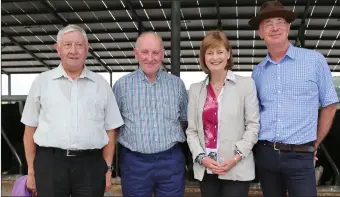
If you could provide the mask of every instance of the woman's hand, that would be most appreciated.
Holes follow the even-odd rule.
[[[222,168],[221,168],[219,163],[209,157],[205,157],[202,162],[202,166],[203,164],[207,169],[211,170],[214,174],[224,174],[224,172]]]
[[[230,158],[226,160],[219,164],[219,168],[223,170],[224,173],[222,174],[225,174],[233,168],[237,163],[234,157]]]

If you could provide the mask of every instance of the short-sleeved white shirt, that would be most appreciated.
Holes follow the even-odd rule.
[[[61,64],[56,68],[40,74],[33,83],[27,98],[21,121],[25,125],[33,127],[37,127],[34,137],[34,141],[37,145],[47,147],[56,147],[56,148],[81,150],[88,149],[102,148],[108,143],[109,139],[106,131],[117,128],[124,124],[112,90],[107,81],[97,74],[89,70],[85,66],[79,78],[72,80],[67,74]]]

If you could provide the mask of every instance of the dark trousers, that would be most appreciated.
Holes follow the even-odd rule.
[[[107,165],[100,151],[96,154],[89,156],[68,156],[64,155],[52,148],[47,148],[37,147],[36,154],[34,162],[35,178],[38,196],[47,197],[71,197],[82,197],[86,196],[97,197],[104,196],[105,186],[106,184],[105,175],[107,171]]]
[[[218,197],[247,197],[249,192],[251,181],[241,181],[223,180],[218,178],[218,175],[205,173],[203,180],[200,183],[201,196],[204,197],[213,197],[211,196]]]
[[[274,196],[279,197],[285,197],[288,189],[288,193],[290,197],[301,197],[305,196],[312,197],[317,196],[315,175],[314,162],[314,153],[310,152],[301,152],[289,151],[287,152],[275,150],[268,146],[257,144],[256,149],[255,161],[257,166],[258,173],[258,177],[262,188],[263,193],[265,197],[270,197]]]
[[[150,196],[154,193],[155,196],[175,196],[177,197],[184,196],[185,182],[185,159],[180,143],[170,149],[159,153],[149,154],[144,154],[132,151],[125,147],[121,146],[120,157],[120,166],[121,176],[122,192],[124,197],[145,197]]]

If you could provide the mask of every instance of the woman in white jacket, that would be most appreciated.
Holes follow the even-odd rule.
[[[255,178],[255,169],[252,149],[258,139],[259,125],[259,109],[256,89],[253,80],[249,77],[243,77],[235,75],[232,71],[233,64],[232,51],[230,43],[224,33],[220,31],[212,31],[207,33],[201,44],[200,53],[201,66],[203,70],[209,76],[201,82],[191,85],[189,92],[188,117],[188,127],[186,131],[188,144],[193,156],[194,162],[194,177],[200,181],[200,186],[202,197],[219,196],[248,196],[248,193],[251,181]]]

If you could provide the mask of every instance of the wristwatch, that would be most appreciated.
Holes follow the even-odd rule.
[[[115,168],[111,165],[106,166],[108,167],[108,171],[111,171],[111,173],[114,169]]]
[[[204,159],[209,156],[204,155],[206,154],[204,153],[200,153],[195,159],[195,160],[198,164],[202,165],[203,158]]]

